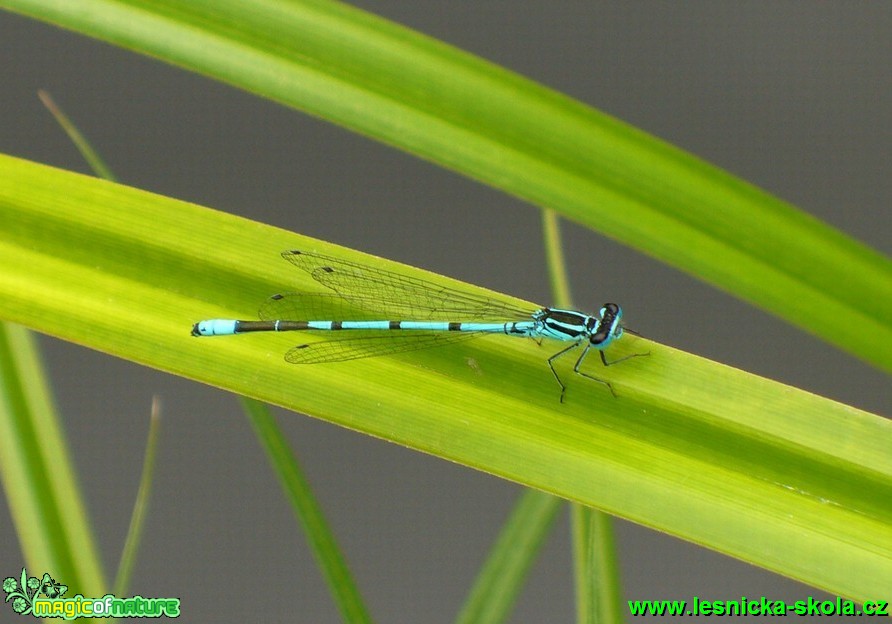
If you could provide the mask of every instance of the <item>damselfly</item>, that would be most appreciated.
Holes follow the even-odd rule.
[[[646,353],[636,353],[611,361],[606,360],[604,350],[623,335],[622,308],[615,303],[605,303],[596,316],[568,309],[540,308],[530,312],[487,297],[478,296],[384,270],[309,252],[293,250],[282,252],[282,257],[334,292],[321,294],[299,293],[275,294],[259,310],[260,321],[217,319],[200,321],[192,327],[192,336],[209,336],[272,331],[349,331],[348,336],[294,346],[284,355],[287,362],[298,364],[330,363],[430,348],[488,334],[531,338],[541,343],[544,338],[572,343],[547,359],[548,366],[561,389],[561,403],[567,388],[554,368],[554,360],[576,349],[582,349],[573,369],[575,373],[603,384],[616,396],[612,383],[579,370],[591,348],[597,350],[605,367]],[[350,309],[349,320],[333,320],[344,317],[345,309]]]

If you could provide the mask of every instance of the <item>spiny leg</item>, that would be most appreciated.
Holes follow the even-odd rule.
[[[562,404],[566,388],[565,384],[561,380],[556,371],[553,365],[554,360],[581,345],[581,341],[577,341],[569,346],[548,358],[547,362],[555,379],[561,388],[560,401]]]
[[[574,367],[574,372],[582,376],[603,384],[609,389],[614,398],[618,397],[611,383],[605,380],[586,373],[580,370],[581,364],[591,348],[591,344],[589,343],[584,350],[578,359]],[[599,350],[599,353],[605,366],[610,365],[605,361],[604,352]],[[615,363],[622,360],[617,360],[611,363]]]
[[[601,383],[607,386],[614,398],[618,396],[617,395],[611,383],[605,380],[598,378],[579,370],[581,364],[585,356],[587,355],[589,349],[588,347],[583,351],[574,368],[574,372],[588,378]],[[600,359],[605,367],[627,360],[634,357],[650,355],[651,352],[631,354],[615,360],[608,362],[604,351],[599,350]]]
[[[615,360],[608,362],[606,359],[604,351],[599,351],[600,357],[604,365],[604,366],[608,366],[625,361],[634,357],[645,356],[649,356],[650,352],[641,353],[637,353],[631,354]]]
[[[574,372],[582,376],[605,385],[609,390],[614,398],[618,397],[612,385],[609,381],[591,375],[580,370],[581,365],[588,353],[591,347],[591,343],[587,343],[584,349],[577,360],[574,367]],[[578,347],[583,343],[581,339],[550,357],[547,361],[553,375],[561,388],[560,402],[563,403],[566,387],[558,375],[553,365],[553,361],[561,356]],[[605,367],[639,356],[649,356],[651,352],[631,354],[609,362],[606,359],[604,351],[598,350],[602,362]]]

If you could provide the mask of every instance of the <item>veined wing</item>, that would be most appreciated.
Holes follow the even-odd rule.
[[[350,320],[402,320],[397,318],[389,318],[385,312],[379,308],[375,309],[375,301],[361,302],[355,300],[360,298],[346,299],[340,295],[332,293],[314,293],[294,292],[273,295],[262,303],[257,316],[262,320],[323,320],[339,321]]]
[[[433,284],[421,279],[404,276],[385,270],[310,252],[293,250],[282,253],[283,258],[310,274],[314,279],[357,307],[382,312],[386,317],[396,319],[441,320],[460,321],[466,319],[513,320],[526,319],[533,310],[518,308],[487,297],[473,295],[447,287]]]
[[[389,355],[437,347],[485,335],[479,332],[391,332],[371,334],[352,330],[346,337],[298,345],[289,350],[285,355],[285,360],[291,363],[300,364],[330,363],[370,357]]]

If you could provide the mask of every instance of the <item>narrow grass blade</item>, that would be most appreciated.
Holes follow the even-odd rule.
[[[296,516],[302,527],[319,566],[324,575],[336,604],[345,622],[360,624],[373,622],[356,584],[306,477],[267,407],[260,402],[244,398],[242,405],[289,499]]]
[[[479,574],[457,621],[463,624],[474,622],[502,622],[508,617],[525,580],[528,571],[538,556],[542,545],[560,505],[559,499],[533,490],[528,490],[517,503]],[[558,217],[553,211],[542,209],[543,236],[554,300],[558,306],[569,306],[571,298],[563,255]]]
[[[87,139],[56,103],[47,91],[39,90],[38,94],[43,104],[53,116],[71,140],[95,174],[104,179],[112,181],[117,180],[108,166],[93,148]]]
[[[536,559],[562,505],[562,501],[554,496],[533,490],[526,490],[512,511],[477,578],[456,622],[460,624],[496,624],[507,620],[532,564]]]
[[[161,406],[159,397],[154,396],[152,401],[149,430],[148,434],[141,478],[127,535],[118,567],[113,587],[113,592],[117,597],[127,596],[133,569],[137,558],[148,510],[154,475],[161,424]]]
[[[619,606],[620,582],[616,551],[612,528],[613,520],[610,516],[597,510],[574,504],[571,509],[577,616],[579,624],[609,623],[622,622],[622,612]],[[559,217],[552,210],[542,209],[544,245],[554,301],[560,306],[574,308],[570,291],[560,232]]]
[[[618,561],[617,561],[612,518],[604,513],[576,504],[572,506],[572,518],[577,608],[577,623],[582,624],[621,624],[624,620]]]
[[[551,288],[552,300],[557,306],[573,308],[573,299],[569,280],[566,269],[566,265],[561,234],[559,216],[554,211],[547,209],[541,209],[544,247]]]
[[[34,339],[26,329],[7,323],[0,323],[0,471],[3,487],[28,570],[32,574],[48,572],[70,586],[72,595],[79,593],[89,596],[103,596],[106,588],[102,567],[59,418],[55,411]],[[22,566],[20,562],[10,562],[7,574]]]

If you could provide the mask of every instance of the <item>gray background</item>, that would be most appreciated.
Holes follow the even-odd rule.
[[[490,2],[468,3],[364,1],[356,4],[492,60],[630,122],[767,189],[889,254],[892,5],[888,3],[702,3]],[[440,272],[539,302],[549,301],[536,208],[341,129],[161,63],[23,18],[0,12],[0,151],[79,171],[88,169],[35,96],[39,87],[52,93],[125,182]],[[337,622],[338,616],[274,478],[232,395],[50,339],[40,340],[108,571],[116,565],[139,477],[151,395],[162,395],[165,416],[152,509],[133,583],[134,594],[182,597],[185,622],[249,620],[259,607],[270,621]],[[450,622],[519,490],[519,486],[290,412],[278,418],[299,455],[339,536],[373,614],[382,622]],[[886,376],[751,307],[589,231],[568,224],[565,231],[576,302],[587,310],[606,300],[622,301],[638,331],[666,343],[878,413],[892,413]],[[794,600],[816,593],[805,586],[635,525],[616,523],[626,598],[735,598],[742,595]],[[560,517],[511,622],[571,622],[574,616],[567,516]],[[0,502],[0,576],[21,568],[21,557],[7,508]]]

